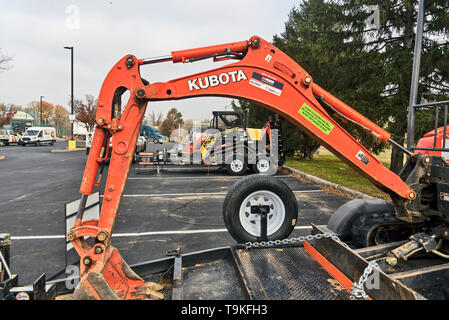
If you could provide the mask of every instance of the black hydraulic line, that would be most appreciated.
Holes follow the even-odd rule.
[[[413,153],[409,150],[390,138],[388,141],[390,143],[398,148],[408,156],[411,156]]]
[[[186,61],[189,62],[194,62],[211,58],[225,58],[227,57],[237,59],[243,59],[244,55],[245,54],[233,52],[221,52],[223,53],[219,53],[203,56],[204,57],[191,58]]]
[[[78,210],[76,217],[76,220],[78,220],[82,219],[85,208],[87,201],[88,196],[83,194],[82,194],[79,205]]]
[[[108,147],[109,133],[110,132],[106,130],[105,136],[100,154],[100,158],[104,158],[106,155],[106,151]],[[100,184],[102,177],[105,165],[105,159],[101,164],[100,170],[96,183],[99,184]],[[111,152],[111,150],[108,151]]]

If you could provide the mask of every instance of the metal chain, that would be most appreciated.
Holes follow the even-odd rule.
[[[351,294],[357,298],[361,299],[365,299],[369,297],[368,296],[365,291],[364,289],[364,285],[368,278],[375,268],[380,269],[379,265],[375,262],[373,261],[368,264],[363,273],[360,277],[358,282],[353,282],[353,286],[351,289]]]
[[[251,242],[247,242],[244,244],[246,249],[262,247],[262,248],[274,246],[279,245],[283,245],[290,244],[307,241],[316,240],[324,238],[331,238],[349,250],[353,251],[349,246],[338,238],[339,237],[332,233],[325,233],[321,234],[302,236],[296,238],[292,238],[280,240],[271,241]],[[364,289],[364,285],[368,278],[375,268],[380,269],[376,262],[370,262],[364,271],[358,282],[353,282],[353,286],[351,289],[351,295],[359,299],[364,299],[369,298]]]
[[[292,244],[294,243],[307,241],[316,240],[324,238],[331,238],[335,240],[340,244],[347,248],[349,248],[349,246],[345,243],[340,240],[335,234],[331,233],[325,233],[321,234],[311,235],[296,237],[298,238],[292,238],[280,240],[271,241],[251,242],[247,242],[244,244],[246,249],[261,247],[268,247],[276,245],[287,244]]]

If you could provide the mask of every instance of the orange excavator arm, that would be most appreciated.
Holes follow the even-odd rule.
[[[169,56],[146,59],[138,59],[132,55],[125,56],[111,69],[102,86],[98,101],[96,118],[97,126],[80,188],[82,199],[75,224],[67,236],[81,257],[81,281],[77,293],[79,297],[100,298],[113,295],[120,299],[137,298],[136,291],[143,286],[143,281],[133,274],[110,244],[110,240],[124,187],[131,163],[139,130],[148,102],[181,99],[203,96],[217,96],[235,98],[250,101],[277,113],[294,124],[384,191],[395,196],[404,204],[416,198],[416,192],[397,175],[390,171],[362,145],[342,128],[329,114],[326,108],[346,119],[356,123],[381,141],[391,141],[390,134],[314,83],[312,77],[299,65],[279,49],[256,35],[251,40],[181,51],[174,51]],[[222,67],[169,81],[150,84],[141,78],[139,71],[142,65],[164,62],[183,63],[192,62],[212,57],[215,61],[236,60]],[[106,152],[112,136],[112,149],[108,175],[103,196],[103,202],[99,220],[82,221],[85,201],[100,181]],[[128,89],[131,95],[125,107],[121,107],[120,97]],[[96,238],[95,245],[89,246],[84,239],[87,235]],[[99,279],[106,282],[111,290],[102,288]]]

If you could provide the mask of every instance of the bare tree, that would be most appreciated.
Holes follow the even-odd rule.
[[[151,125],[159,127],[162,123],[163,117],[162,113],[157,113],[153,111],[151,111],[149,115],[149,120]]]
[[[12,59],[12,57],[5,54],[0,53],[0,72],[11,69],[13,67],[8,64]],[[0,50],[1,52],[1,48]]]

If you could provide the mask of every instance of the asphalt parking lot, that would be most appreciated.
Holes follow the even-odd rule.
[[[228,176],[225,170],[202,168],[170,168],[160,173],[138,174],[131,168],[113,235],[112,244],[117,247],[127,263],[131,264],[165,257],[166,251],[180,247],[184,253],[236,244],[227,231],[222,220],[222,203],[227,191],[239,178]],[[19,274],[20,284],[29,284],[44,272],[50,275],[65,267],[65,204],[81,197],[78,192],[86,159],[85,151],[52,153],[51,150],[64,148],[68,142],[59,142],[53,146],[29,147],[12,146],[0,148],[0,154],[6,156],[6,160],[0,160],[0,233],[8,233],[12,234],[11,267],[13,273]],[[333,211],[349,199],[321,189],[318,185],[298,180],[291,176],[279,174],[274,178],[281,179],[289,185],[294,192],[298,202],[299,212],[297,227],[292,236],[308,234],[311,223],[325,225]],[[155,145],[148,145],[148,149],[155,148]]]

